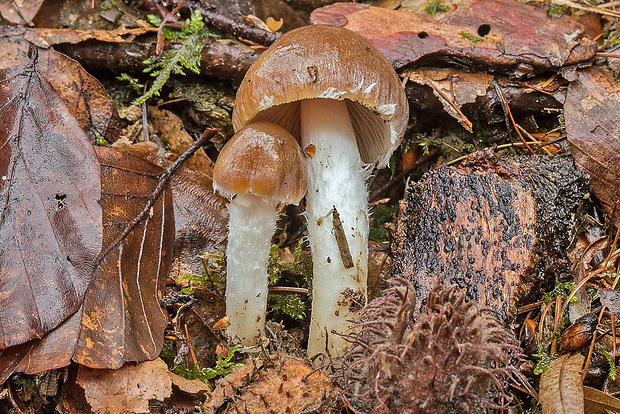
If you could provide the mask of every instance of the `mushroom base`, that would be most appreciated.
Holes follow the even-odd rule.
[[[310,357],[327,351],[331,356],[342,355],[347,344],[343,337],[332,332],[346,334],[350,327],[350,320],[354,319],[358,310],[366,304],[367,269],[368,263],[368,224],[366,180],[369,174],[361,159],[346,102],[328,99],[301,100],[301,133],[302,149],[314,144],[315,152],[314,157],[305,159],[308,169],[307,216],[309,236],[313,257],[313,298],[308,353]]]
[[[274,232],[278,213],[275,205],[256,196],[255,195],[237,195],[228,205],[230,216],[227,255],[226,311],[230,318],[230,325],[227,329],[227,333],[233,338],[237,337],[243,345],[249,346],[256,345],[264,332],[268,287],[268,276],[266,271],[268,264],[272,236]]]

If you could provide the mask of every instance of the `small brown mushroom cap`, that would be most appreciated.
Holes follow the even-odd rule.
[[[269,122],[254,122],[237,132],[225,145],[219,155],[214,167],[213,178],[214,188],[221,193],[230,198],[235,194],[252,194],[277,203],[298,204],[306,193],[307,183],[306,173],[303,161],[304,156],[295,138],[280,126]]]
[[[366,39],[345,28],[318,25],[299,28],[282,35],[269,49],[262,54],[250,68],[238,90],[233,116],[233,125],[236,130],[251,122],[262,120],[278,123],[299,140],[300,136],[300,124],[299,99],[327,98],[347,101],[361,157],[364,162],[386,164],[390,154],[400,142],[408,122],[408,104],[401,82],[386,58]]]

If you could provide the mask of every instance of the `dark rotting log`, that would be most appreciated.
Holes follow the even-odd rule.
[[[512,318],[518,301],[535,294],[549,282],[566,277],[569,271],[565,251],[568,246],[576,209],[588,190],[588,176],[576,170],[570,158],[534,156],[509,158],[499,157],[488,150],[471,155],[459,168],[445,167],[429,172],[420,182],[409,186],[400,204],[393,244],[395,275],[411,280],[416,290],[416,312],[424,306],[429,292],[438,284],[456,284],[467,290],[467,300],[476,300],[480,305],[495,310],[500,320],[506,322]]]
[[[150,57],[155,55],[155,36],[145,36],[128,43],[107,43],[92,40],[75,44],[63,44],[55,45],[54,48],[78,61],[88,69],[104,70],[116,73],[126,72],[133,73],[142,72],[145,66],[143,62]],[[259,54],[249,47],[234,40],[226,40],[208,39],[202,52],[201,65],[201,74],[213,76],[223,79],[241,80],[251,64],[255,61]]]

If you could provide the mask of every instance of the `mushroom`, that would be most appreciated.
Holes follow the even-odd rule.
[[[408,106],[404,90],[397,75],[385,57],[365,38],[347,29],[327,26],[310,26],[294,30],[283,35],[250,67],[239,88],[233,113],[233,125],[236,130],[249,123],[261,120],[278,123],[298,139],[307,154],[306,163],[308,174],[307,219],[314,266],[312,314],[308,350],[309,356],[332,351],[340,352],[347,346],[341,335],[331,335],[332,331],[343,333],[347,331],[356,311],[366,304],[368,222],[366,181],[373,165],[385,166],[395,148],[399,145],[408,121]]]
[[[256,345],[264,330],[268,288],[267,268],[272,239],[278,215],[277,205],[281,203],[298,204],[306,192],[306,174],[303,165],[303,154],[296,140],[283,127],[267,122],[255,122],[240,130],[229,140],[220,153],[214,167],[213,178],[214,189],[229,198],[229,228],[227,254],[226,310],[231,319],[227,331],[231,337],[238,337],[243,345]]]

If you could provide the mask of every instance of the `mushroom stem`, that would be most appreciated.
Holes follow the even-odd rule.
[[[259,197],[249,194],[239,194],[228,203],[229,215],[229,229],[227,253],[227,270],[226,307],[227,313],[230,317],[230,325],[227,330],[228,334],[232,337],[238,337],[243,345],[249,346],[256,345],[264,331],[268,286],[268,280],[267,269],[272,236],[274,232],[278,213],[274,203],[266,201]]]
[[[313,157],[306,158],[308,175],[307,212],[308,229],[313,257],[313,298],[308,353],[310,357],[327,352],[333,356],[343,353],[347,345],[342,336],[332,334],[332,330],[344,334],[350,327],[355,312],[366,304],[368,253],[367,247],[369,226],[368,222],[366,181],[368,174],[360,157],[355,136],[346,102],[329,99],[310,99],[301,101],[301,137],[302,149],[313,144],[316,150]],[[334,206],[343,225],[339,227],[333,213]],[[347,240],[343,245],[343,235]],[[350,252],[350,261],[346,258]]]

